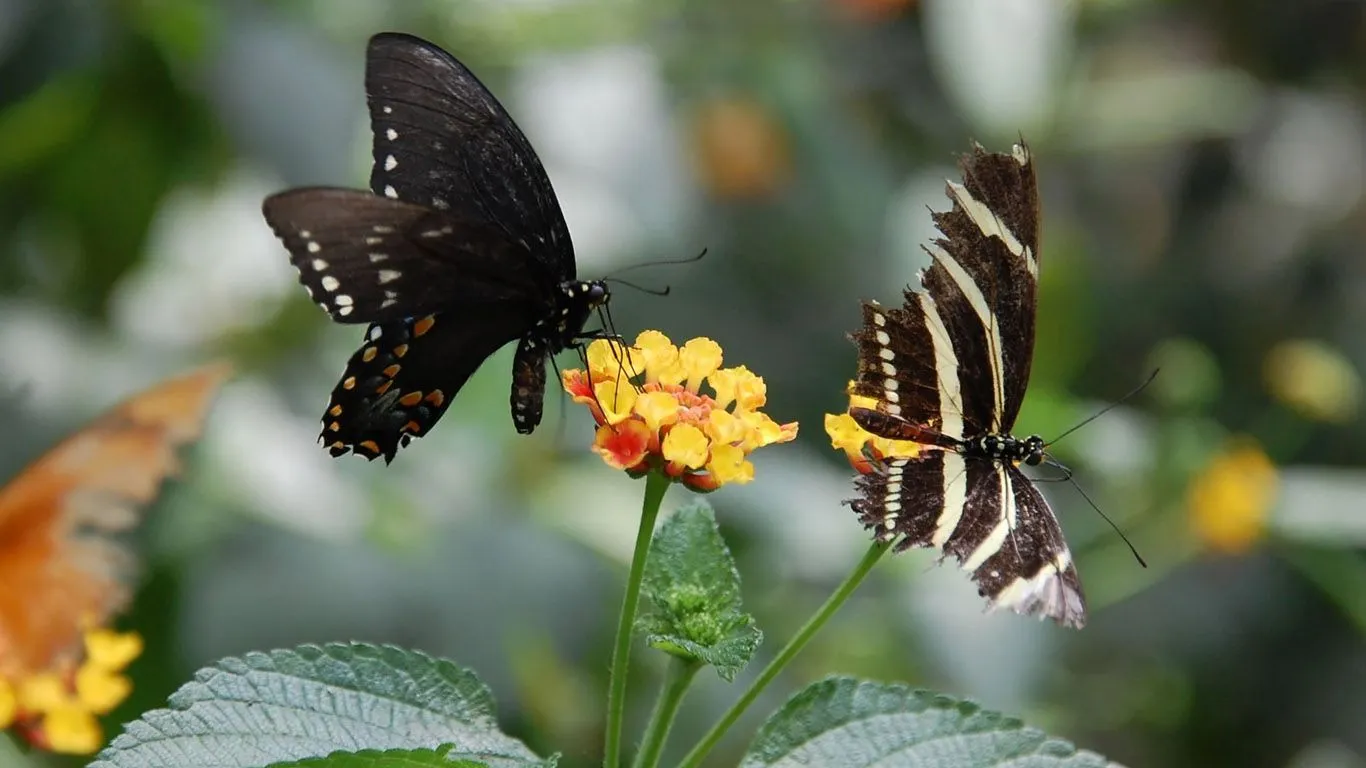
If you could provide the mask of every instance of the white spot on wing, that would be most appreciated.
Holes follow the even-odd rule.
[[[330,292],[334,292],[339,288],[340,284],[336,277],[329,275],[324,275],[321,279],[321,284],[324,289]]]
[[[394,199],[398,199],[398,194],[395,188],[391,185],[386,185],[384,188],[384,195],[389,198]]]
[[[384,167],[385,171],[392,171],[397,167],[398,163],[394,155],[390,154],[385,158]]]
[[[309,253],[315,253],[320,252],[321,248],[320,244],[315,241],[311,240],[307,242],[306,248]]]
[[[387,269],[379,270],[378,277],[378,282],[382,285],[391,282],[400,278],[401,274],[398,270]]]
[[[320,258],[312,259],[311,266],[316,271],[322,271],[328,268],[328,262]]]
[[[395,141],[398,137],[398,133],[395,129],[391,127],[386,130],[386,138],[390,141]]]

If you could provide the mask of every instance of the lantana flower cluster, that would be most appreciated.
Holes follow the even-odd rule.
[[[914,457],[920,452],[920,445],[912,441],[893,440],[873,434],[862,428],[847,411],[839,414],[826,414],[824,425],[834,449],[844,451],[852,467],[862,475],[873,471],[873,463],[892,457]],[[876,402],[874,398],[857,395],[849,391],[849,408],[876,408]],[[849,389],[852,390],[853,382],[849,382]]]
[[[585,351],[589,370],[571,369],[562,372],[562,385],[574,401],[588,407],[598,425],[592,449],[609,465],[637,477],[655,468],[694,491],[708,492],[728,483],[748,483],[754,478],[754,468],[747,456],[761,446],[792,441],[798,432],[797,422],[779,424],[760,410],[766,403],[765,381],[743,366],[722,368],[722,347],[709,338],[695,338],[678,347],[659,331],[643,331],[629,347],[616,340],[596,340]]]
[[[79,662],[57,663],[53,668],[35,672],[0,671],[0,729],[13,727],[23,739],[38,748],[58,753],[90,754],[101,748],[104,739],[97,717],[111,711],[126,699],[132,690],[132,683],[122,672],[143,650],[140,635],[97,628],[84,633],[84,658]]]

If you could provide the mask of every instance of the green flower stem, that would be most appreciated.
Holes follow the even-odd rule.
[[[887,542],[876,541],[851,573],[808,621],[801,628],[759,675],[748,690],[732,706],[681,762],[679,768],[697,768],[730,728],[781,671],[795,657],[834,614],[855,590],[890,547]]]
[[[702,666],[697,660],[672,657],[667,672],[667,676],[653,712],[640,749],[633,764],[633,768],[656,768],[680,704],[696,673]]]
[[[646,475],[646,485],[638,531],[615,640],[610,677],[603,768],[617,768],[620,762],[622,729],[625,707],[626,686],[631,644],[645,566],[652,534],[662,500],[670,484],[669,478],[659,471],[652,471]]]

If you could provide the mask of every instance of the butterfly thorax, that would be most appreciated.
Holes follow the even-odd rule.
[[[604,281],[575,281],[561,282],[556,299],[554,313],[540,320],[527,337],[535,337],[549,347],[548,353],[553,354],[574,345],[582,336],[582,331],[591,314],[610,300],[610,293]]]
[[[962,452],[965,456],[1015,462],[1035,466],[1043,461],[1045,454],[1045,443],[1040,436],[1034,435],[1021,439],[1008,435],[986,434],[964,441],[962,445]]]

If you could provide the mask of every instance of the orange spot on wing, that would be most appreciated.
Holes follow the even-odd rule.
[[[393,349],[393,354],[397,357],[401,358],[405,356],[409,348],[409,344],[400,344]]]
[[[404,426],[404,431],[415,434],[420,432],[422,428],[418,422],[410,420]]]
[[[371,346],[364,349],[362,356],[362,360],[365,362],[371,362],[376,356],[378,351],[376,347]]]
[[[380,451],[378,444],[372,440],[366,440],[360,442],[357,446],[368,451],[373,454],[379,455]]]
[[[330,408],[328,412],[331,416],[335,417],[341,415],[343,411],[341,404],[335,404]]]
[[[434,390],[428,394],[425,400],[435,406],[440,407],[444,402],[444,394],[440,389]]]
[[[343,380],[342,384],[342,388],[346,390],[350,390],[354,388],[356,384],[356,380],[354,376],[350,376]]]
[[[397,364],[393,364],[383,369],[383,375],[391,379],[397,375],[401,371],[401,366]]]
[[[376,388],[375,393],[382,395],[392,386],[393,382],[392,380],[386,380],[380,385]]]
[[[419,337],[428,332],[435,323],[435,319],[433,315],[429,315],[415,322],[413,329],[414,336]]]
[[[423,398],[423,393],[420,391],[415,391],[399,397],[399,403],[407,408],[418,404]]]
[[[198,438],[212,397],[231,370],[221,363],[166,381],[121,403],[49,451],[0,489],[0,653],[0,677],[15,677],[72,663],[81,653],[83,629],[104,623],[128,602],[131,554],[114,536],[136,526],[143,509],[155,498],[163,480],[179,471],[176,449]]]

